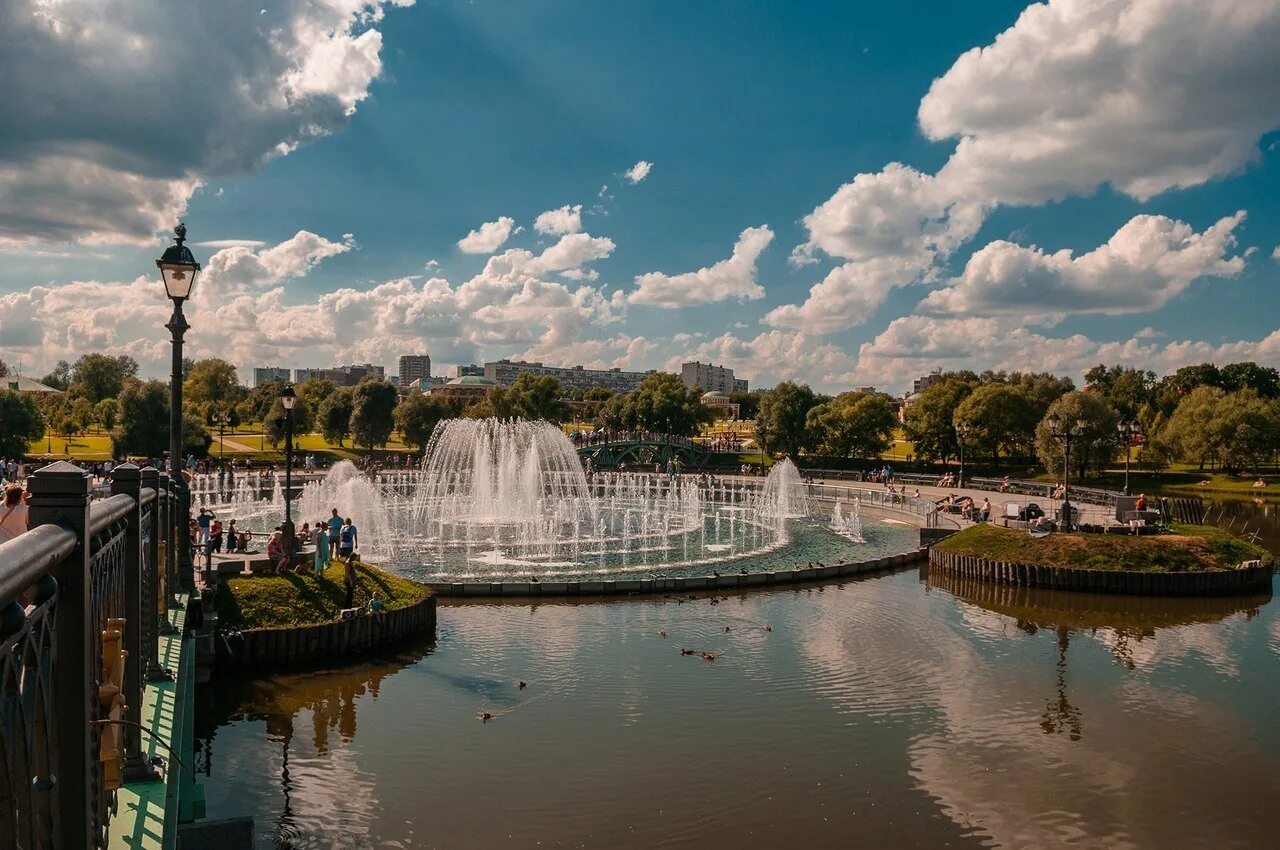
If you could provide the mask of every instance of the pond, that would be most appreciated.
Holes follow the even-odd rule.
[[[209,817],[255,816],[260,848],[465,847],[1050,847],[1261,847],[1275,841],[1269,811],[1280,792],[1280,728],[1273,719],[1280,700],[1280,614],[1270,595],[1210,600],[1133,599],[1006,589],[930,579],[924,570],[911,570],[833,584],[730,596],[586,603],[465,602],[440,606],[438,636],[350,666],[255,679],[216,680],[197,716]],[[714,653],[714,660],[679,653],[682,648]]]

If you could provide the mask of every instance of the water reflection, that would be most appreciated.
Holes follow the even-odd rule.
[[[1255,847],[1270,841],[1270,824],[1259,816],[1280,792],[1280,730],[1271,719],[1280,691],[1275,671],[1280,619],[1268,596],[1203,600],[1096,597],[937,579],[912,571],[833,584],[719,597],[650,598],[608,603],[469,601],[441,606],[438,645],[340,670],[218,684],[219,701],[202,712],[214,755],[206,782],[210,817],[256,814],[260,848],[575,846],[616,848],[832,846],[913,847]],[[684,646],[715,651],[714,663],[678,654]]]

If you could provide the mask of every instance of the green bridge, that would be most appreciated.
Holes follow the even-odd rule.
[[[675,437],[652,433],[641,433],[595,438],[586,444],[578,444],[577,451],[581,458],[589,458],[596,469],[615,469],[621,465],[649,467],[656,463],[665,467],[668,461],[679,461],[685,468],[697,468],[705,465],[711,454],[709,449],[684,437]]]

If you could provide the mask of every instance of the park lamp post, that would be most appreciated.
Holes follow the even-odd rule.
[[[763,422],[762,423],[757,416],[756,434],[760,449],[761,458],[760,465],[762,476],[766,474],[766,448],[765,443],[767,432],[767,428]]]
[[[213,414],[213,423],[217,425],[219,429],[219,466],[222,470],[225,466],[224,456],[225,446],[225,428],[228,422],[228,416],[226,412],[222,411],[218,411]]]
[[[958,489],[963,489],[964,485],[964,447],[972,428],[971,424],[967,422],[961,422],[955,426],[956,437],[959,454],[959,464]]]
[[[174,310],[166,326],[172,337],[172,358],[169,465],[170,476],[180,489],[182,506],[186,515],[179,534],[181,574],[186,584],[191,571],[192,555],[186,521],[190,515],[189,487],[182,473],[182,432],[183,428],[182,397],[183,384],[182,363],[183,337],[189,327],[182,310],[183,302],[191,297],[196,277],[201,267],[185,244],[187,230],[181,221],[174,229],[175,244],[168,247],[156,262],[168,297],[173,301]]]
[[[1083,435],[1088,426],[1088,422],[1083,418],[1079,418],[1073,423],[1064,422],[1057,413],[1052,413],[1048,419],[1051,437],[1063,443],[1064,453],[1063,505],[1061,515],[1061,521],[1065,526],[1065,530],[1070,530],[1072,517],[1069,492],[1069,473],[1070,451],[1071,442]]]
[[[295,535],[294,526],[291,516],[292,482],[291,478],[293,447],[293,411],[296,400],[296,395],[292,384],[286,385],[280,396],[285,416],[285,451],[286,471],[284,493],[285,515],[281,530],[286,557],[292,558]]]
[[[1140,433],[1140,424],[1135,420],[1122,420],[1116,425],[1120,437],[1124,442],[1126,452],[1125,461],[1125,471],[1123,493],[1126,497],[1130,495],[1130,470],[1131,450],[1133,437]]]

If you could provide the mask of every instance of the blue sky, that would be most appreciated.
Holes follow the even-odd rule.
[[[212,10],[190,0],[74,0],[59,11],[21,0],[0,16],[0,40],[48,39],[42,50],[0,52],[0,73],[40,80],[33,95],[0,94],[13,122],[0,138],[0,358],[35,373],[88,347],[133,353],[151,374],[164,372],[163,303],[148,276],[163,224],[181,213],[196,241],[242,240],[238,247],[196,246],[207,267],[193,312],[192,348],[252,365],[316,366],[427,350],[438,366],[505,356],[659,369],[696,356],[733,366],[759,386],[794,377],[832,391],[867,383],[900,392],[914,374],[936,367],[1055,369],[1076,376],[1099,359],[1167,370],[1188,361],[1253,358],[1280,364],[1278,164],[1280,9],[1265,0],[1225,0],[1211,11],[1187,0],[1084,0],[971,4],[479,2],[428,0],[225,3]],[[122,59],[121,43],[156,44],[160,9],[182,13],[200,47],[179,67],[145,49]],[[488,252],[466,253],[457,244],[471,231],[509,217],[511,236]],[[536,232],[538,214],[581,204],[576,234]],[[636,184],[623,175],[641,160],[653,168]],[[568,237],[559,260],[542,254]]]

